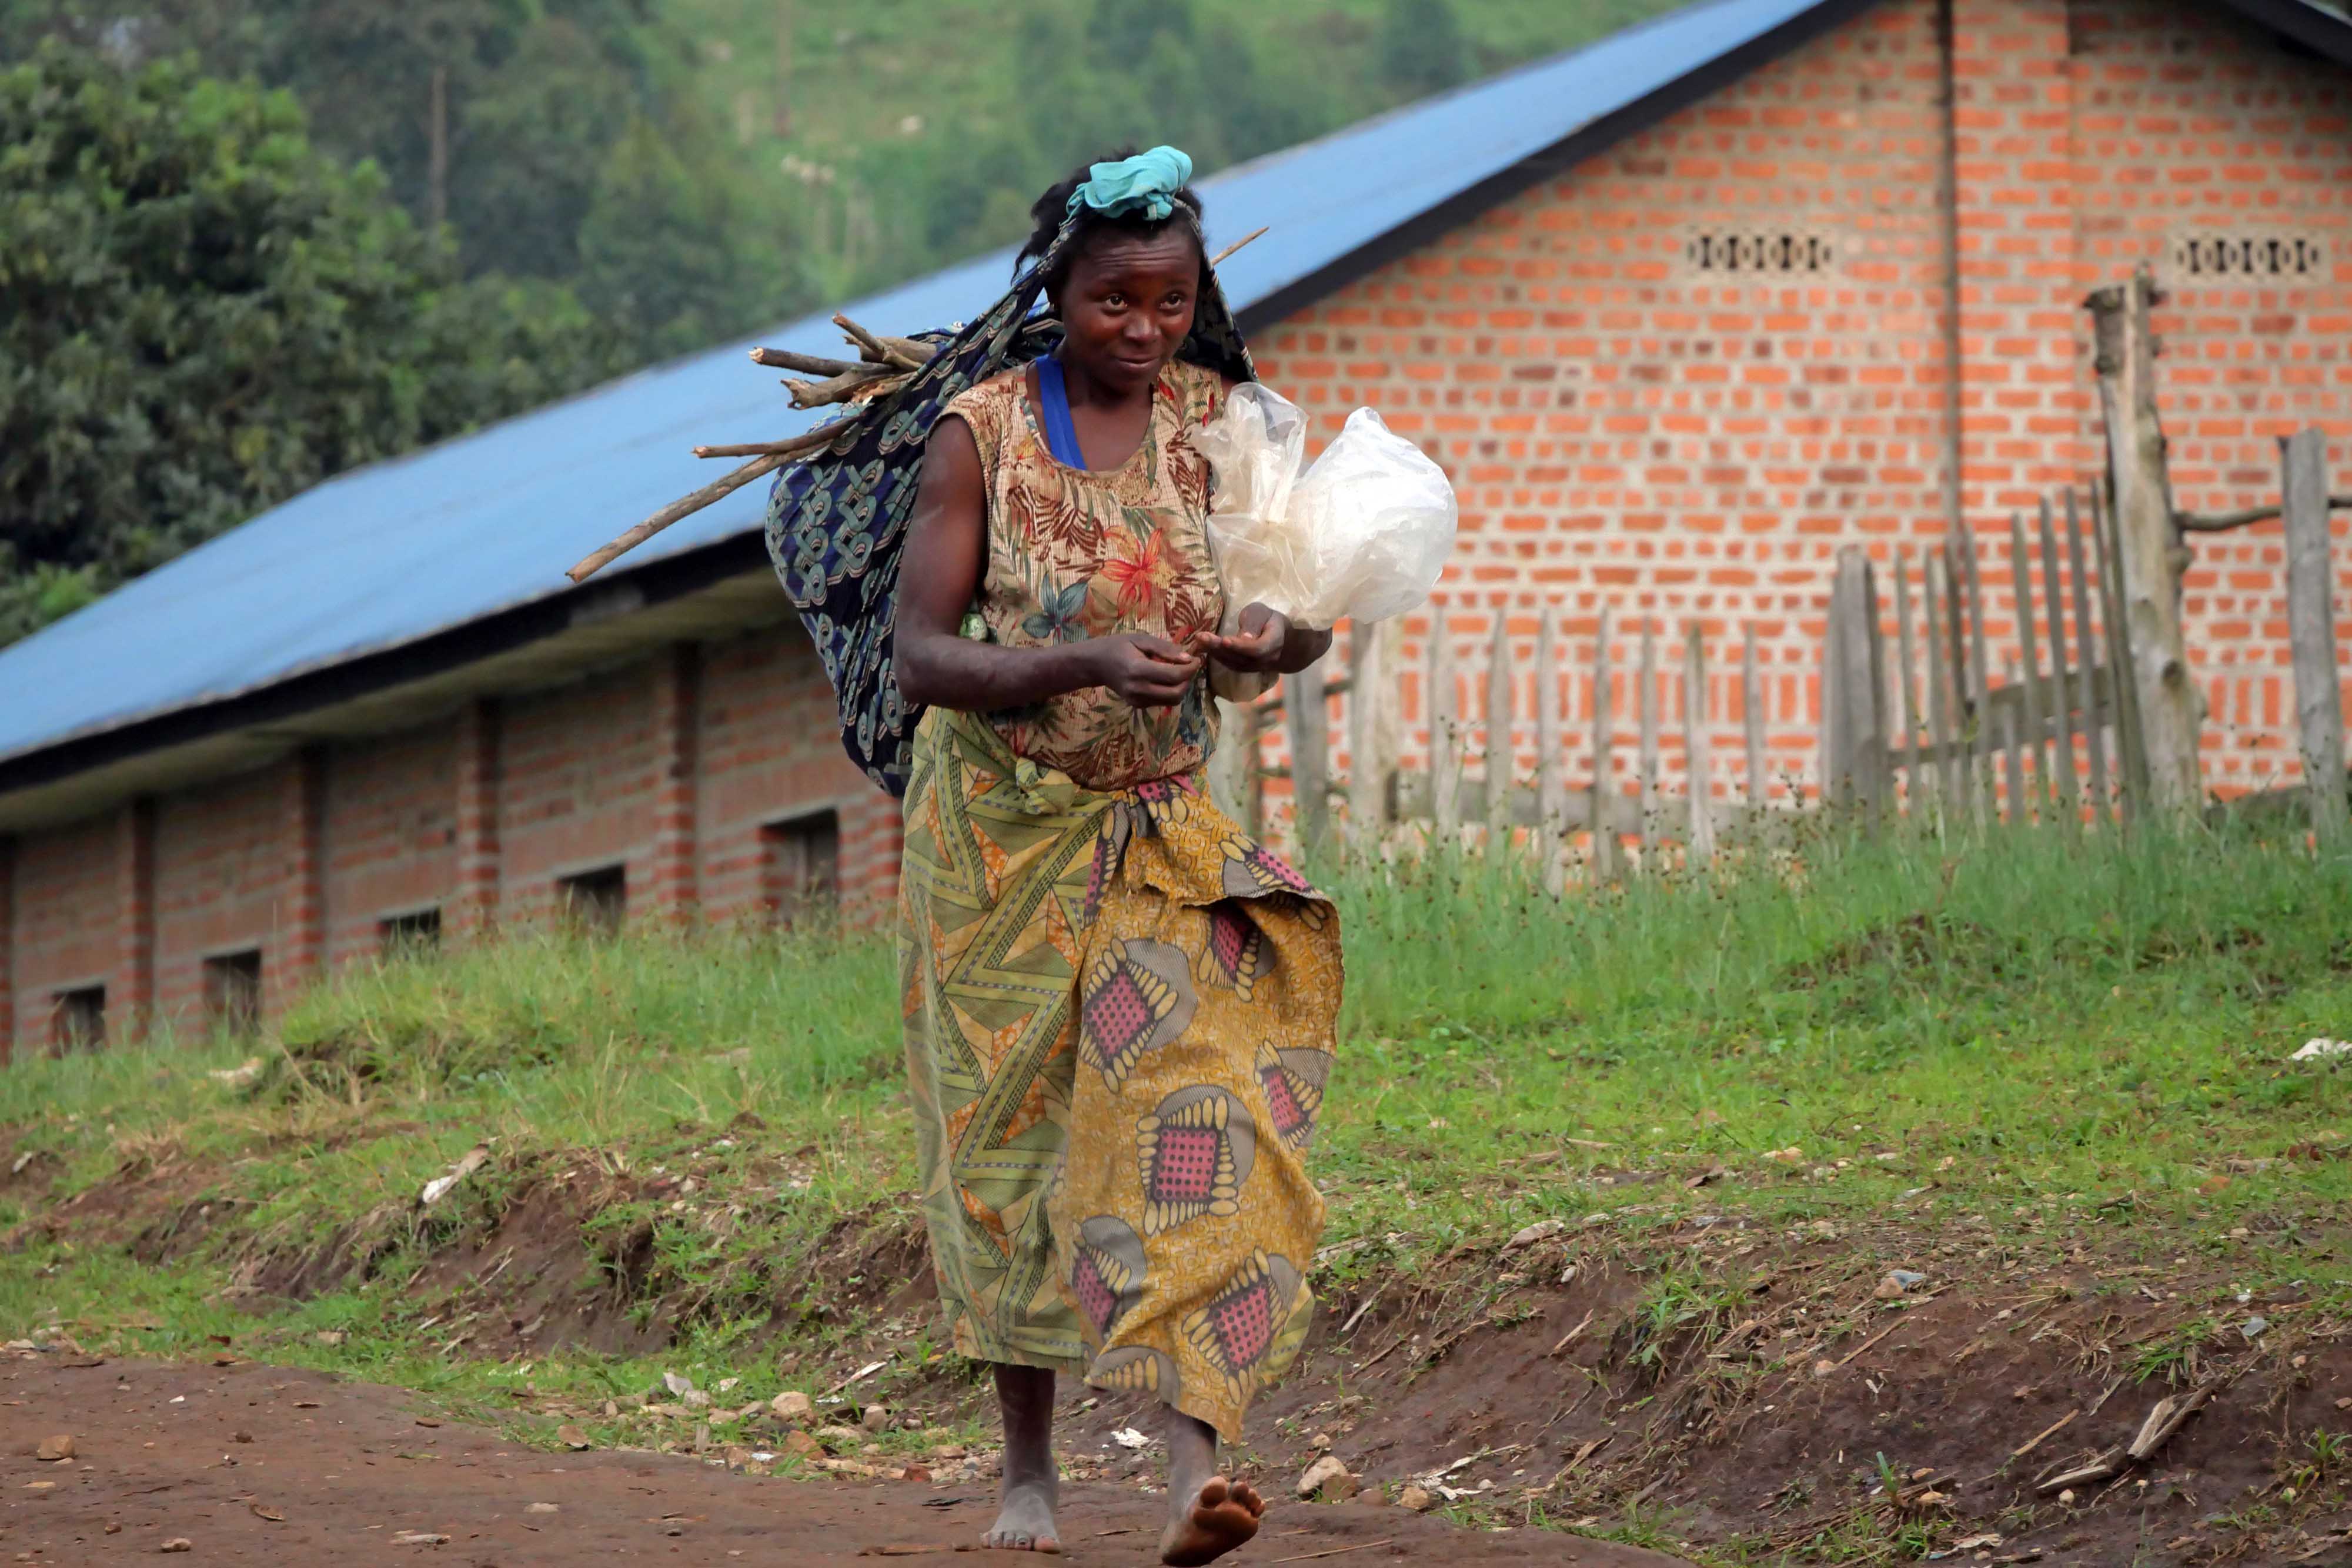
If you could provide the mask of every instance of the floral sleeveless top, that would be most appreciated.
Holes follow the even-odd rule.
[[[979,448],[988,498],[987,556],[976,611],[985,640],[1009,647],[1039,647],[1139,631],[1184,645],[1220,626],[1225,603],[1204,530],[1212,475],[1188,433],[1217,413],[1223,400],[1222,380],[1211,371],[1177,360],[1159,378],[1145,438],[1131,458],[1114,470],[1068,468],[1052,456],[1028,394],[1026,369],[994,377],[955,397],[943,413],[965,419]],[[1180,706],[1137,708],[1102,686],[988,716],[1014,754],[1063,771],[1089,789],[1116,789],[1192,771],[1205,760],[1215,741],[1205,670]]]

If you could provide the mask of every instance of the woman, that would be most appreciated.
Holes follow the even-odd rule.
[[[1163,149],[1083,170],[1040,198],[1027,249],[1063,332],[1055,350],[956,395],[929,435],[896,595],[895,674],[904,702],[930,708],[914,738],[900,909],[908,1046],[934,1264],[957,1351],[992,1363],[1006,1434],[1003,1509],[984,1544],[1057,1552],[1050,1426],[1057,1372],[1167,1404],[1171,1509],[1162,1561],[1206,1563],[1255,1534],[1265,1505],[1250,1488],[1217,1476],[1218,1439],[1236,1440],[1249,1400],[1293,1355],[1312,1315],[1305,1279],[1324,1213],[1300,1158],[1330,1064],[1340,977],[1337,925],[1328,902],[1208,804],[1197,778],[1215,739],[1209,666],[1255,674],[1303,670],[1330,642],[1255,604],[1228,620],[1204,535],[1210,471],[1189,440],[1234,385],[1219,359],[1248,373],[1205,256],[1188,159]]]

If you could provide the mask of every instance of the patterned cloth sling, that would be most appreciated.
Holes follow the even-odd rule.
[[[771,490],[765,526],[767,546],[783,589],[810,632],[835,694],[845,749],[869,779],[894,797],[904,797],[910,773],[912,740],[923,711],[900,696],[892,667],[895,595],[906,531],[918,496],[924,444],[949,402],[966,389],[1052,351],[1061,340],[1060,323],[1039,310],[1047,279],[1078,231],[1068,222],[1044,256],[983,315],[962,327],[915,334],[937,352],[898,390],[839,422],[839,435],[817,455],[782,469]],[[1192,329],[1178,357],[1237,381],[1255,380],[1254,368],[1214,273],[1205,275]]]

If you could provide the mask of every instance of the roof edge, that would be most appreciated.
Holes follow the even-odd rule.
[[[1237,312],[1238,322],[1244,336],[1292,316],[1424,244],[1601,152],[1874,7],[1880,0],[1817,0],[1816,4],[1762,34],[1705,61],[1650,94],[1586,123],[1549,146],[1484,179]]]
[[[561,633],[587,620],[602,618],[602,608],[624,594],[632,612],[672,601],[731,578],[770,568],[763,536],[755,528],[651,560],[607,583],[591,599],[568,591],[540,596],[401,643],[326,664],[225,696],[168,708],[0,759],[0,797],[35,788],[152,751],[201,740],[232,730],[288,721],[311,711],[440,674]]]
[[[2224,0],[2231,9],[2347,68],[2352,68],[2352,17],[2319,6],[2305,0]]]

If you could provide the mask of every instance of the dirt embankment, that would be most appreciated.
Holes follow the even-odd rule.
[[[1370,1488],[1420,1493],[1457,1516],[1489,1526],[1568,1523],[1790,1561],[1954,1560],[2108,1565],[2314,1560],[2352,1548],[2352,1381],[2347,1324],[2292,1290],[2240,1300],[2189,1263],[2137,1263],[2064,1240],[2021,1252],[1967,1223],[1760,1233],[1728,1218],[1631,1243],[1604,1240],[1605,1227],[1528,1232],[1503,1249],[1465,1249],[1410,1273],[1370,1268],[1343,1282],[1327,1271],[1317,1333],[1299,1369],[1261,1406],[1248,1459],[1268,1489],[1283,1493],[1325,1446]],[[644,1215],[692,1177],[616,1178],[584,1155],[506,1173],[498,1201],[458,1223],[384,1213],[299,1250],[244,1232],[199,1172],[142,1169],[37,1215],[28,1228],[226,1266],[257,1305],[351,1280],[401,1248],[427,1257],[412,1288],[463,1354],[544,1354],[567,1344],[646,1354],[703,1313],[767,1313],[785,1370],[821,1388],[878,1359],[902,1416],[929,1420],[971,1410],[978,1390],[948,1366],[907,1362],[929,1311],[919,1235],[895,1207],[838,1224],[815,1253],[771,1272],[751,1265],[693,1276],[667,1272]],[[1157,1464],[1112,1436],[1152,1422],[1136,1403],[1070,1393],[1063,1444],[1079,1484],[1142,1482]],[[645,1446],[692,1448],[698,1424],[638,1399]],[[990,1468],[986,1455],[940,1477],[947,1490],[981,1496]],[[1423,1523],[1393,1507],[1381,1516],[1415,1531]]]

